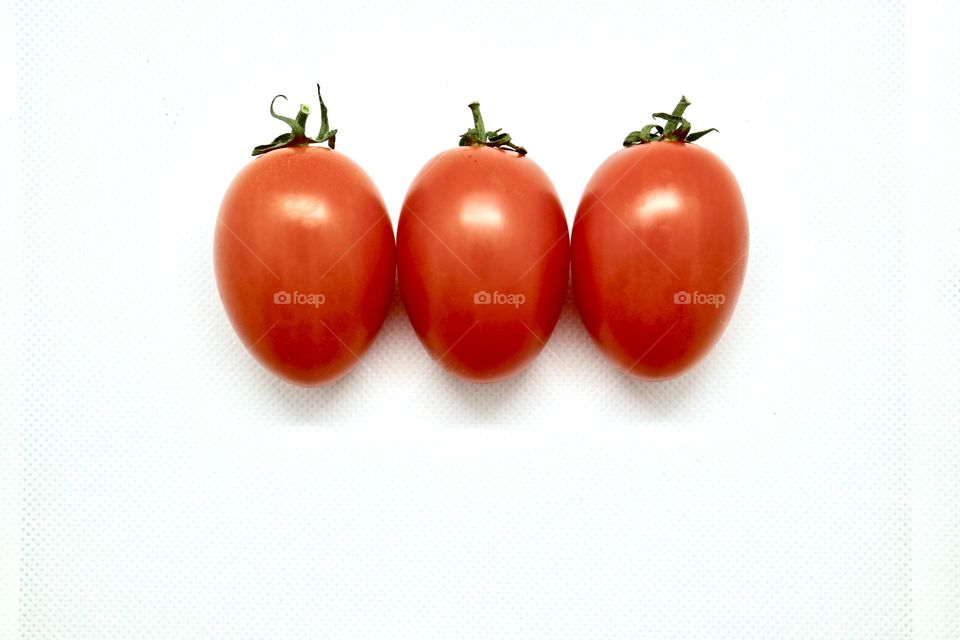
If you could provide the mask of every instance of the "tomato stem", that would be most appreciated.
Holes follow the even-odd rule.
[[[285,123],[291,128],[290,132],[282,134],[274,139],[271,143],[255,147],[252,152],[254,156],[282,148],[327,143],[330,149],[335,149],[337,129],[329,130],[327,108],[320,93],[320,88],[318,83],[317,88],[321,111],[321,128],[315,139],[307,135],[305,129],[307,117],[310,113],[309,106],[301,104],[295,120],[276,113],[273,106],[278,98],[287,99],[285,95],[279,94],[273,98],[270,104],[270,112],[271,116]]]
[[[459,146],[485,146],[493,148],[509,149],[515,151],[520,157],[527,153],[526,149],[512,142],[511,135],[499,129],[487,132],[485,128],[480,110],[479,103],[475,101],[468,105],[473,116],[474,126],[461,135]]]
[[[654,118],[667,121],[665,125],[653,124],[645,125],[641,130],[632,132],[624,139],[623,146],[627,147],[652,142],[661,141],[693,142],[712,131],[718,131],[715,127],[692,133],[689,121],[682,116],[690,103],[686,96],[682,96],[672,113],[659,112],[651,114]]]

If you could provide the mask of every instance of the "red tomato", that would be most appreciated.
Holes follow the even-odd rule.
[[[373,341],[386,315],[394,283],[394,241],[392,227],[381,196],[370,178],[358,165],[333,148],[333,133],[326,129],[326,115],[319,139],[306,138],[302,126],[310,109],[303,107],[297,121],[301,128],[255,150],[254,154],[266,153],[243,168],[227,190],[221,206],[215,236],[214,256],[216,277],[222,301],[238,337],[262,365],[289,382],[310,387],[332,381],[348,372]],[[309,147],[305,143],[329,140],[332,148]]]
[[[408,190],[397,228],[397,261],[401,295],[415,331],[432,357],[448,370],[471,381],[495,381],[519,372],[542,350],[556,323],[565,297],[569,271],[569,234],[561,203],[547,175],[504,133],[484,131],[477,104],[472,104],[476,125],[463,136],[460,147],[439,154],[421,170]]]
[[[738,299],[745,273],[748,249],[748,225],[743,197],[733,174],[715,154],[688,142],[706,133],[689,134],[689,124],[681,116],[688,103],[684,97],[673,114],[654,114],[667,120],[666,129],[654,124],[627,137],[626,148],[614,154],[599,167],[586,187],[575,218],[572,235],[572,273],[575,300],[585,326],[602,352],[626,372],[647,379],[669,378],[688,370],[709,351],[725,329]]]

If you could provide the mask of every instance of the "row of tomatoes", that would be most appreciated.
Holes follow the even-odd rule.
[[[258,157],[239,172],[223,199],[215,235],[215,272],[223,305],[242,342],[263,365],[287,381],[309,386],[330,382],[349,372],[373,341],[388,311],[396,270],[401,296],[414,330],[432,357],[450,372],[472,381],[497,381],[522,371],[545,345],[560,315],[571,271],[575,301],[584,324],[600,350],[625,372],[648,379],[669,378],[691,368],[716,342],[730,318],[744,278],[749,230],[742,195],[733,174],[715,155],[692,142],[710,130],[693,133],[683,113],[689,103],[683,98],[672,113],[654,113],[664,124],[651,124],[627,136],[623,147],[601,165],[587,184],[570,233],[561,204],[548,175],[502,130],[486,131],[477,103],[471,104],[475,125],[462,135],[459,146],[436,155],[416,176],[404,200],[395,238],[383,199],[365,171],[335,148],[336,130],[329,129],[326,109],[321,97],[321,130],[314,138],[306,134],[307,105],[292,119],[269,111],[292,130],[253,150]]]

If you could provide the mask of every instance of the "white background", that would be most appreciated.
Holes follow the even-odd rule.
[[[38,3],[31,0],[5,5],[0,41],[2,80],[0,239],[0,638],[960,638],[960,301],[957,46],[949,41],[958,11],[888,2],[696,3],[235,3]],[[623,377],[599,357],[569,303],[548,348],[525,374],[507,383],[479,387],[448,378],[422,351],[398,302],[364,364],[332,387],[305,391],[277,381],[247,356],[221,310],[212,273],[212,239],[219,200],[252,148],[283,131],[266,110],[276,92],[313,104],[316,81],[322,84],[341,151],[363,165],[381,189],[394,222],[411,177],[471,124],[466,103],[479,98],[488,125],[507,128],[554,180],[571,220],[586,179],[629,133],[687,93],[694,128],[719,127],[701,142],[724,158],[740,179],[751,221],[751,253],[742,297],[728,332],[702,366],[675,382],[647,383]]]

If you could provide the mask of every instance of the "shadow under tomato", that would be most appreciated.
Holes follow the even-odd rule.
[[[530,395],[536,392],[535,376],[531,375],[530,366],[514,376],[497,382],[481,383],[467,381],[459,378],[436,365],[434,376],[448,397],[455,397],[459,405],[455,413],[461,420],[460,424],[453,423],[449,426],[461,426],[503,429],[508,428],[520,421],[515,418],[528,404]]]

